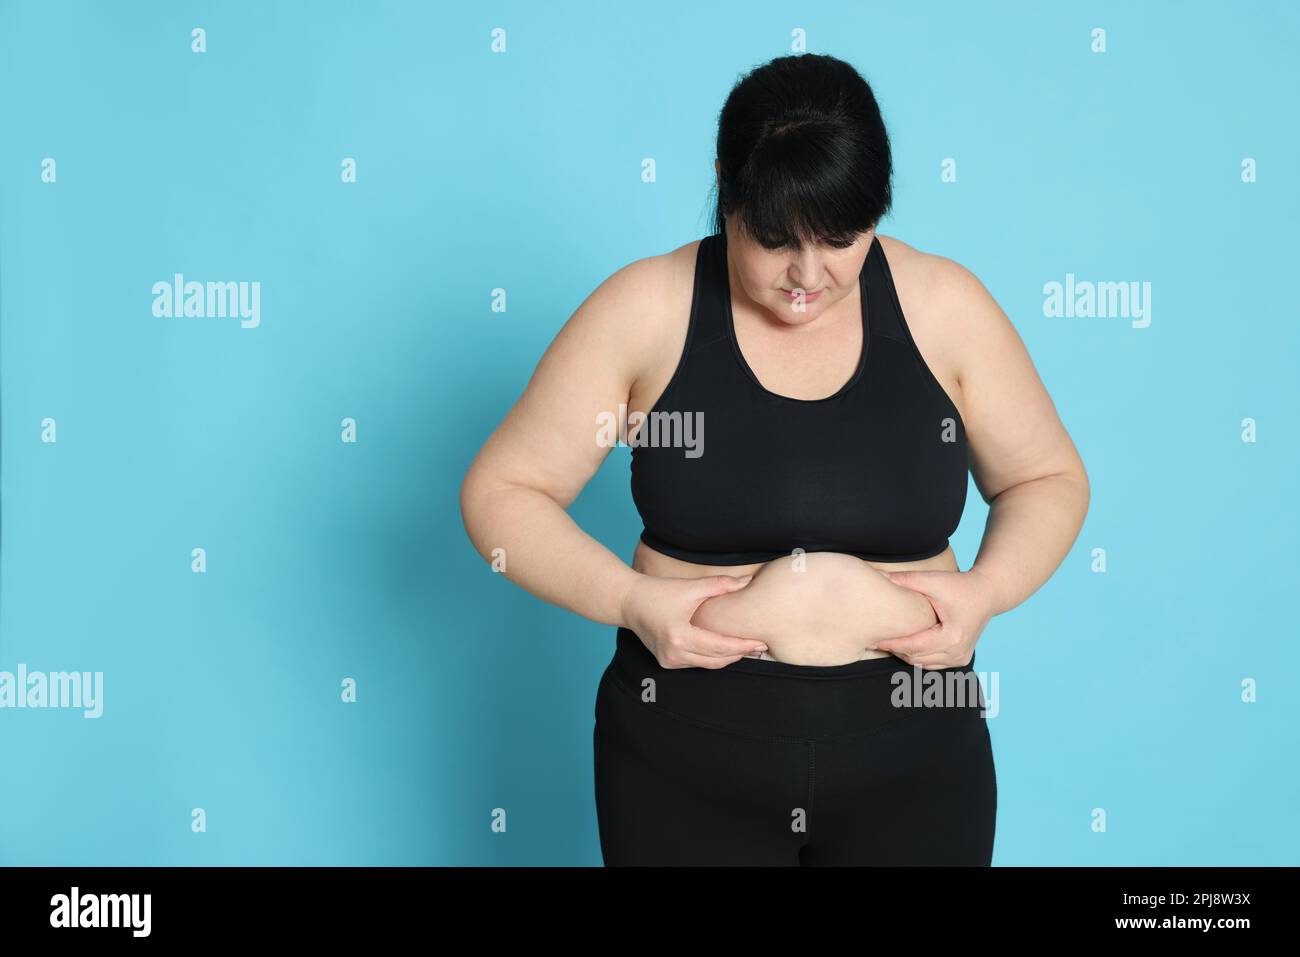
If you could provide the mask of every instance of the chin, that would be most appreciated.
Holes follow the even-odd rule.
[[[805,323],[817,317],[822,310],[824,295],[815,302],[811,303],[805,303],[802,312],[797,312],[792,309],[793,304],[782,296],[778,302],[773,306],[773,311],[783,319],[787,324],[796,325]]]

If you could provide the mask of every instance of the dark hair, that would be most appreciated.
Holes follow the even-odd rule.
[[[890,143],[872,88],[850,64],[829,55],[802,54],[776,58],[745,75],[730,92],[720,114],[717,139],[718,179],[713,231],[723,232],[728,218],[736,217],[738,228],[768,249],[777,249],[809,242],[846,243],[876,224],[890,209],[892,167]]]

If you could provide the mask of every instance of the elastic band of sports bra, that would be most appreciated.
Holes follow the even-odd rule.
[[[789,556],[795,552],[796,548],[724,553],[691,551],[673,545],[644,529],[639,538],[650,548],[669,557],[694,564],[713,566],[739,566],[767,562]],[[891,555],[850,550],[833,544],[812,543],[798,546],[804,553],[821,552],[833,552],[850,555],[864,561],[890,563],[896,563],[924,560],[941,554],[948,548],[949,540],[945,539],[942,543],[920,552],[901,555]]]

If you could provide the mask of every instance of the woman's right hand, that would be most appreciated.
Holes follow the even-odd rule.
[[[692,624],[691,619],[699,605],[710,598],[743,589],[752,576],[742,578],[720,575],[697,578],[682,578],[640,575],[623,602],[623,617],[626,627],[633,631],[664,668],[722,668],[744,657],[766,652],[766,643],[756,640],[719,634]]]

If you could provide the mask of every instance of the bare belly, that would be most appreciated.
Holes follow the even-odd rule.
[[[742,577],[753,573],[754,579],[740,591],[705,600],[691,619],[694,624],[718,633],[765,641],[769,650],[760,657],[800,665],[836,665],[890,654],[871,648],[877,641],[918,632],[937,622],[933,609],[923,595],[891,582],[877,571],[928,570],[959,571],[952,547],[934,557],[917,562],[872,563],[838,552],[816,552],[782,557],[769,562],[740,566],[704,566],[673,559],[638,542],[631,566],[637,571],[655,576],[696,578],[722,574]]]

